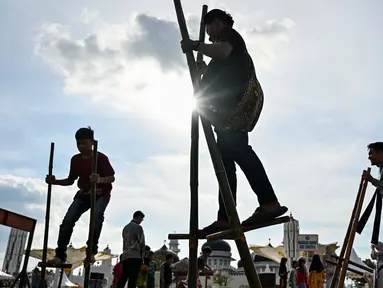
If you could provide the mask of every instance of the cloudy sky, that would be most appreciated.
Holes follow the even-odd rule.
[[[113,252],[121,253],[121,230],[138,208],[147,214],[144,224],[148,245],[159,249],[170,231],[187,232],[189,219],[189,178],[190,114],[192,103],[192,89],[185,58],[179,47],[180,37],[172,1],[72,1],[6,1],[0,2],[0,131],[2,135],[0,146],[0,187],[1,207],[36,218],[38,225],[33,247],[42,247],[46,194],[46,186],[43,181],[47,172],[50,142],[56,142],[54,173],[59,177],[67,176],[71,155],[77,153],[73,134],[80,127],[91,125],[99,142],[99,149],[108,155],[116,171],[116,182],[100,241],[101,249],[109,244]],[[258,76],[265,92],[265,106],[258,125],[251,135],[251,143],[263,162],[280,200],[300,222],[301,233],[318,233],[320,242],[325,243],[343,240],[362,170],[368,166],[366,146],[369,142],[380,140],[382,116],[380,108],[383,42],[381,35],[383,3],[371,0],[305,1],[301,0],[279,1],[245,1],[239,6],[232,0],[185,0],[183,4],[191,35],[197,35],[202,4],[225,9],[233,15],[236,29],[244,36],[256,64]],[[217,184],[205,142],[201,136],[200,175],[200,227],[208,225],[215,219],[217,207]],[[73,186],[68,188],[53,187],[49,246],[55,247],[58,227],[77,189]],[[240,171],[238,208],[241,219],[249,216],[259,204]],[[270,238],[274,246],[282,241],[283,226],[248,233],[248,244],[267,244]],[[88,213],[77,223],[72,240],[75,247],[84,245],[87,235]],[[368,257],[371,222],[363,235],[356,238],[355,248],[362,257]],[[3,258],[9,229],[0,226],[0,263]],[[187,256],[187,243],[181,242],[181,256]],[[235,246],[231,242],[234,258],[239,258]],[[370,187],[367,198],[374,192]]]

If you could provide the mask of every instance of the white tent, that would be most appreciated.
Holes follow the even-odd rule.
[[[354,249],[352,249],[350,256],[350,260],[362,266],[368,268],[366,269],[371,269],[371,267],[367,266],[356,253]],[[373,273],[371,273],[365,270],[355,266],[351,264],[349,264],[349,268],[351,268],[357,271],[364,273],[364,274],[373,275]],[[351,274],[353,274],[352,272],[348,271],[347,274],[347,276],[351,277],[350,273]],[[353,275],[351,276],[355,276],[357,275]]]
[[[66,273],[63,273],[63,275],[61,285],[59,288],[74,287],[79,287],[79,286],[73,283],[67,278]],[[54,280],[51,284],[50,287],[58,287],[58,283],[60,276],[60,270],[58,269],[56,269],[56,274],[55,272]]]

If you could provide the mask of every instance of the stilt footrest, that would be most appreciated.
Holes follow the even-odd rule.
[[[45,266],[47,268],[54,268],[65,269],[72,268],[72,264],[68,264],[54,265],[46,263]],[[41,262],[39,262],[38,265],[38,267],[42,267],[43,263]]]
[[[268,222],[251,226],[242,226],[243,232],[247,232],[271,226],[280,224],[285,223],[290,221],[290,217],[288,216],[283,216],[285,217],[280,217]],[[207,236],[207,240],[209,241],[213,241],[221,239],[232,239],[233,237],[232,229],[228,229],[221,232],[215,233]]]
[[[227,239],[229,240],[233,238],[231,229],[209,235],[207,235],[202,231],[204,230],[199,230],[198,234],[197,235],[198,239],[206,239],[209,241],[211,241],[219,239]],[[285,217],[280,217],[273,220],[272,221],[259,224],[252,226],[243,227],[243,231],[246,232],[271,226],[280,224],[285,223],[290,221],[290,217],[288,216],[283,216]],[[179,233],[177,234],[168,234],[168,239],[171,240],[187,240],[191,237],[189,233]]]

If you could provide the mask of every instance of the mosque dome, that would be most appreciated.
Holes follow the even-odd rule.
[[[179,261],[179,256],[178,258],[177,254],[172,251],[168,249],[168,247],[164,244],[161,248],[155,251],[154,252],[155,257],[162,260],[165,260],[166,256],[166,255],[171,254],[173,255],[173,263],[175,263]]]
[[[231,252],[231,248],[229,244],[225,241],[221,240],[218,240],[214,241],[206,242],[202,245],[201,249],[202,249],[207,246],[208,246],[214,251]]]
[[[254,263],[265,262],[271,262],[269,261],[275,262],[275,261],[270,259],[257,254],[256,253],[253,257],[253,261]],[[243,265],[242,260],[239,260],[237,263],[237,267],[239,268],[243,268]]]

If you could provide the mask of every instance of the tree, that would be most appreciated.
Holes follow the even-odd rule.
[[[213,278],[213,282],[214,284],[218,284],[220,286],[227,286],[231,279],[231,277],[230,275],[222,274],[219,272],[215,274],[214,274]]]
[[[356,284],[354,285],[358,288],[363,288],[368,281],[367,281],[365,277],[361,278],[351,278],[351,280]],[[370,259],[366,259],[362,261],[369,267],[373,269],[376,269],[376,266],[374,262]]]

